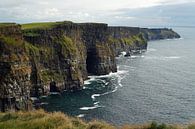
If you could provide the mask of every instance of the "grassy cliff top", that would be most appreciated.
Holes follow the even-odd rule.
[[[172,125],[158,124],[155,122],[149,123],[151,124],[133,125],[126,125],[119,127],[115,127],[111,125],[101,121],[84,122],[81,119],[69,117],[60,112],[48,113],[42,110],[38,110],[36,111],[28,112],[24,112],[0,113],[0,128],[3,129],[195,129],[195,125],[192,124],[183,126],[181,125]]]
[[[0,27],[5,27],[18,25],[15,23],[0,23]]]
[[[22,24],[22,28],[23,30],[34,29],[47,29],[55,27],[58,25],[72,23],[71,21],[65,21],[61,22],[46,22],[34,23]]]

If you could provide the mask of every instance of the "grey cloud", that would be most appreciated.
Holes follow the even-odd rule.
[[[128,9],[130,8],[116,9],[103,9],[105,10],[97,9],[91,9],[94,7],[87,8],[81,6],[84,5],[90,0],[83,0],[83,3],[81,2],[70,0],[42,0],[38,1],[34,0],[35,1],[25,0],[9,0],[0,5],[0,22],[17,22],[21,23],[28,22],[51,21],[55,21],[70,20],[77,22],[105,22],[111,25],[144,26],[162,26],[181,25],[185,24],[189,25],[195,23],[195,14],[192,12],[195,12],[195,3],[191,2],[192,3],[179,4],[165,5],[155,6],[146,8]]]

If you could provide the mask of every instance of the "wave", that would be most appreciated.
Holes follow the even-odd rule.
[[[134,55],[130,56],[130,59],[141,58],[139,57],[143,58],[146,56],[143,55]]]
[[[91,89],[91,88],[83,86],[82,90],[83,88],[83,90],[87,89]]]
[[[31,100],[34,101],[38,100],[38,98],[36,97],[30,97]]]
[[[107,82],[106,81],[105,86],[109,85],[109,82]]]
[[[81,118],[85,116],[85,114],[80,114],[76,116],[79,118]]]
[[[154,56],[150,56],[152,57],[146,56],[145,59],[159,60],[163,60],[167,61],[165,60],[176,59],[180,59],[182,57],[178,56],[158,56],[160,57]]]
[[[119,67],[121,66],[117,66],[118,71],[113,73],[113,72],[110,73],[106,75],[94,76],[89,76],[88,75],[89,79],[85,81],[85,84],[89,84],[89,82],[91,83],[93,81],[102,81],[104,83],[104,87],[108,85],[109,85],[109,81],[108,83],[105,79],[102,78],[117,77],[118,79],[118,85],[115,84],[115,88],[113,90],[103,93],[96,93],[91,95],[92,100],[95,101],[96,99],[96,97],[101,97],[99,96],[107,95],[113,93],[117,91],[119,87],[123,87],[122,83],[121,83],[123,78],[124,78],[129,71],[127,70],[119,70]],[[99,102],[95,102],[93,107],[83,107],[79,109],[82,110],[91,110],[97,108],[102,106],[97,105],[99,104]],[[83,90],[84,89],[86,89],[88,88],[84,86]]]
[[[130,58],[136,58],[140,56],[131,55],[133,56],[130,56]]]
[[[168,57],[164,57],[167,59],[178,59],[182,57],[174,56],[170,56]]]
[[[120,55],[124,56],[128,53],[124,51],[120,53],[122,54]]]
[[[101,102],[95,102],[94,105],[97,105]]]
[[[44,95],[39,98],[48,98],[46,97],[48,96]]]
[[[180,37],[182,38],[176,38],[168,39],[164,39],[169,41],[172,40],[183,40],[185,38]]]
[[[94,94],[90,97],[94,100],[95,100],[95,97],[99,97],[101,95],[99,94]]]
[[[124,79],[127,72],[128,74],[128,71],[120,70],[122,71],[119,71],[115,73],[111,73],[110,76],[114,76],[113,75],[118,77],[118,85],[117,87],[116,85],[114,89],[115,90],[110,91],[100,94],[94,94],[90,97],[94,100],[96,99],[94,98],[101,96],[110,94],[116,92],[118,89],[118,86],[120,86],[119,87],[123,87],[122,82],[121,84],[123,77]]]
[[[106,75],[94,76],[88,76],[90,79],[90,81],[98,80],[98,79],[111,77],[116,76],[119,74],[119,75],[122,74],[129,72],[124,70],[123,70],[119,70],[116,72],[110,72],[110,73]],[[101,80],[104,82],[105,82],[105,80]]]
[[[119,59],[120,59],[120,58],[125,56],[125,55],[128,53],[124,51],[122,52],[118,55],[119,56],[115,58]]]
[[[126,75],[129,71],[127,70],[119,70],[119,68],[120,66],[117,67],[118,71],[114,73],[112,73],[112,72],[107,75],[93,76],[89,76],[89,78],[86,82],[85,80],[85,85],[86,83],[89,84],[89,82],[94,81],[101,81],[103,82],[105,86],[109,84],[109,82],[105,82],[107,81],[101,78],[104,78],[113,77],[113,76],[118,78],[118,85],[115,84],[115,88],[113,90],[103,93],[99,94],[101,93],[96,93],[91,95],[91,97],[94,102],[93,105],[95,106],[87,107],[82,107],[78,109],[83,110],[91,110],[102,107],[104,106],[99,106],[100,101],[99,103],[99,101],[95,101],[96,99],[96,97],[98,97],[110,94],[115,92],[119,89],[118,88],[123,86],[121,82],[122,82],[122,80]],[[86,89],[86,87],[83,88]]]
[[[84,107],[78,108],[81,110],[91,110],[102,107],[103,106],[96,105],[95,106],[89,107]]]
[[[42,102],[41,105],[47,105],[50,104],[46,102]]]
[[[84,85],[90,85],[91,84],[91,80],[89,79],[84,81]]]
[[[49,95],[62,95],[58,92],[50,92]]]

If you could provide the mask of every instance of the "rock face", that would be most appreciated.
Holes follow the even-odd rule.
[[[15,110],[29,109],[30,105],[29,99],[30,97],[30,93],[31,83],[30,79],[31,69],[29,58],[26,54],[25,51],[24,43],[22,35],[21,26],[16,24],[11,24],[8,26],[0,27],[0,105],[1,111],[11,110]]]
[[[180,35],[175,32],[171,29],[166,28],[160,29],[154,29],[142,28],[141,31],[144,35],[144,37],[148,40],[154,40],[167,39],[180,38]]]
[[[12,110],[26,110],[31,108],[31,104],[30,97],[39,97],[40,95],[47,94],[50,92],[60,92],[66,90],[75,90],[82,89],[85,80],[87,79],[88,75],[103,75],[117,71],[115,56],[119,55],[123,51],[127,52],[129,56],[135,51],[140,51],[147,48],[147,40],[161,39],[166,38],[177,38],[180,36],[171,30],[165,29],[160,29],[154,30],[129,27],[108,27],[107,24],[89,23],[78,24],[70,22],[53,22],[49,23],[37,23],[21,25],[15,24],[0,24],[0,105],[1,111]]]
[[[133,52],[147,49],[147,42],[146,38],[145,38],[143,33],[142,33],[140,28],[132,27],[109,27],[109,38],[108,43],[109,41],[110,46],[115,53],[115,56],[117,56],[123,52],[123,51],[125,52],[130,56]]]

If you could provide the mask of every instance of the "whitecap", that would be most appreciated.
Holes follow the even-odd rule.
[[[34,101],[38,100],[38,98],[36,97],[30,97],[31,100]]]
[[[110,82],[106,82],[105,85],[107,86],[109,83]]]
[[[137,56],[133,55],[129,57],[133,59],[136,58],[140,57],[142,56]]]
[[[81,118],[85,116],[85,114],[80,114],[76,116],[79,118]]]
[[[119,78],[120,81],[121,76],[122,76],[126,77],[124,76],[130,71],[126,70],[119,70],[116,72],[112,73],[112,72],[109,74],[108,75],[96,76],[96,79],[100,78],[99,79],[107,77],[114,77],[114,76]],[[104,82],[106,84],[107,84],[109,83],[104,80],[101,81]]]
[[[60,93],[58,92],[51,92],[48,94],[53,95],[60,95]]]
[[[48,105],[48,103],[46,102],[42,102],[41,105]]]
[[[125,77],[129,71],[127,70],[117,70],[119,71],[112,73],[111,71],[111,73],[107,75],[93,76],[89,76],[90,80],[98,80],[102,81],[105,85],[105,86],[109,84],[109,82],[105,82],[107,81],[100,78],[111,77],[113,77],[114,76],[118,78],[118,86],[117,85],[114,89],[114,90],[101,94],[94,94],[90,97],[93,99],[93,102],[97,96],[98,97],[104,95],[105,95],[116,92],[118,88],[119,87],[117,86],[123,87],[122,83],[121,82],[124,77],[125,79]]]
[[[91,110],[102,107],[98,105],[96,105],[92,107],[81,107],[80,110]]]
[[[48,96],[44,95],[39,98],[48,98],[46,97]]]
[[[128,53],[124,51],[122,52],[118,55],[119,56],[115,58],[119,58],[118,59],[122,57],[123,57]]]
[[[156,57],[157,56],[152,56],[150,57],[148,56],[143,59],[146,59],[159,60],[164,60],[177,59],[182,58],[178,56],[165,56],[167,57],[162,56]]]
[[[128,53],[124,51],[120,53],[122,54],[120,55],[124,56]]]
[[[91,84],[91,80],[89,79],[90,80],[85,80],[84,83],[84,85],[88,85]]]
[[[99,94],[94,94],[90,97],[94,100],[95,100],[95,97],[99,97],[101,95]]]
[[[97,105],[101,102],[95,102],[94,105]]]
[[[83,89],[87,89],[87,87],[83,86]]]
[[[182,57],[174,56],[170,56],[168,57],[164,57],[167,59],[178,59]]]

